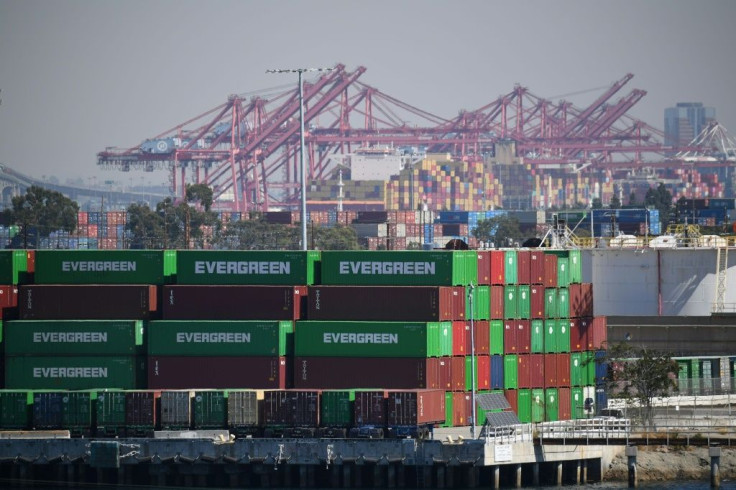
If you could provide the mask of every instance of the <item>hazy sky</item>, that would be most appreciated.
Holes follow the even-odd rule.
[[[610,85],[630,72],[635,76],[613,100],[639,88],[649,93],[628,113],[662,130],[664,109],[680,102],[699,102],[715,108],[718,120],[736,135],[736,2],[732,0],[702,1],[665,0],[445,1],[326,0],[322,1],[131,0],[107,1],[50,0],[0,0],[0,162],[31,175],[107,179],[140,182],[142,175],[98,171],[95,154],[109,146],[130,147],[225,102],[229,94],[249,92],[296,82],[296,76],[265,74],[268,68],[346,65],[350,72],[363,65],[368,69],[359,80],[403,101],[443,117],[454,117],[460,109],[478,108],[511,91],[517,82],[538,96],[557,101],[562,95]],[[605,90],[565,98],[582,108]],[[167,175],[160,171],[146,180],[166,181]]]

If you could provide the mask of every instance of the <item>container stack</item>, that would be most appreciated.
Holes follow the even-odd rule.
[[[594,317],[592,284],[582,282],[581,254],[576,250],[507,250],[490,252],[492,277],[496,281],[504,277],[503,302],[491,298],[499,307],[503,304],[503,334],[493,335],[494,328],[499,329],[498,320],[491,320],[491,351],[497,354],[501,349],[494,345],[494,339],[503,342],[503,361],[492,362],[492,366],[503,370],[503,387],[507,398],[522,422],[536,422],[584,418],[593,414],[596,401],[596,379],[596,353],[604,347],[606,339],[606,317]],[[503,273],[499,272],[501,260],[493,258],[494,254],[504,254]],[[492,373],[492,379],[500,380],[501,376]],[[496,294],[501,293],[501,287],[497,285]]]

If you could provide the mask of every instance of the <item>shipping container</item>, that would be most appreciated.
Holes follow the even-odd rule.
[[[321,393],[320,406],[320,426],[328,428],[347,428],[352,426],[354,414],[353,403],[355,399],[355,390],[326,390]]]
[[[227,425],[230,431],[238,437],[243,437],[249,435],[258,435],[261,422],[261,402],[264,398],[264,390],[239,390],[228,390],[227,407]]]
[[[504,337],[503,341],[504,349],[504,354],[514,354],[518,353],[518,329],[514,320],[507,320],[503,322],[504,330]]]
[[[517,343],[517,347],[516,351],[520,354],[527,354],[531,352],[531,335],[530,320],[516,320],[515,323],[517,331],[516,341]]]
[[[546,291],[544,287],[540,285],[532,285],[530,288],[530,318],[535,319],[545,319],[546,295]]]
[[[490,358],[490,382],[491,389],[504,389],[505,380],[504,375],[504,359],[502,355],[491,355]]]
[[[6,355],[62,355],[66,356],[87,355],[95,356],[106,355],[118,355],[123,356],[144,354],[143,345],[143,322],[139,320],[18,320],[3,322],[3,337]]]
[[[39,389],[62,390],[112,389],[137,389],[144,386],[144,370],[145,362],[143,358],[128,356],[9,356],[5,358],[5,388],[10,389]]]
[[[172,285],[163,287],[162,318],[166,320],[297,320],[301,318],[303,310],[306,305],[307,286],[264,286],[230,285],[220,286]]]
[[[452,357],[441,357],[439,360],[439,388],[449,392],[452,391],[452,366],[451,361]]]
[[[578,284],[582,283],[582,254],[580,250],[572,249],[568,251],[568,270],[569,284]]]
[[[517,414],[521,421],[521,418],[519,411],[520,410],[519,403],[519,393],[521,390],[510,389],[505,391],[504,389],[503,394],[510,406],[511,411]]]
[[[72,435],[92,436],[93,423],[92,404],[97,393],[90,391],[62,392],[34,392],[33,405],[33,428],[37,430],[58,430],[62,429],[69,430]]]
[[[475,251],[449,251],[322,251],[321,256],[321,282],[325,285],[393,285],[416,286],[420,285],[445,286],[463,286],[469,284],[468,270],[472,263],[477,275],[477,256]]]
[[[603,371],[603,367],[598,365],[594,351],[585,351],[582,353],[583,373],[583,385],[595,385],[599,383],[602,383],[607,373]],[[599,378],[598,374],[603,376]],[[605,368],[607,371],[607,366]]]
[[[530,279],[529,283],[533,285],[544,285],[545,279],[545,272],[544,268],[545,264],[545,254],[540,251],[530,251],[529,258],[530,266]]]
[[[356,391],[354,403],[354,420],[357,427],[375,426],[376,427],[385,427],[387,422],[386,392],[379,390],[367,390],[365,391]]]
[[[532,284],[531,279],[531,251],[527,250],[518,250],[516,254],[517,276],[517,283],[527,285]]]
[[[391,427],[402,426],[411,426],[432,425],[444,422],[445,418],[445,400],[444,391],[436,389],[423,389],[419,390],[395,391],[387,391],[387,424],[391,433]]]
[[[513,319],[517,318],[518,314],[517,310],[518,302],[517,298],[518,292],[518,287],[514,285],[508,285],[504,287],[504,306],[503,304],[504,319]]]
[[[228,356],[202,357],[158,356],[148,356],[148,389],[219,389],[236,388],[259,389],[284,389],[289,386],[292,373],[290,358],[277,356],[263,357],[236,357]]]
[[[573,419],[572,412],[572,404],[571,391],[569,387],[559,387],[558,390],[558,420],[569,420]]]
[[[454,312],[456,297],[454,288],[445,286],[309,286],[307,297],[308,311],[307,316],[310,320],[414,321],[443,321],[461,319]],[[461,295],[464,309],[464,295]],[[375,307],[381,305],[380,309]]]
[[[439,358],[409,358],[405,357],[389,358],[329,357],[303,357],[299,356],[294,358],[294,387],[300,389],[349,389],[381,387],[387,389],[411,389],[422,388],[439,389]]]
[[[608,369],[609,367],[606,361],[606,351],[602,350],[598,350],[594,352],[594,358],[588,362],[593,365],[594,371],[594,379],[592,383],[598,385],[601,383],[603,383],[608,374]],[[692,376],[697,379],[699,375]]]
[[[570,385],[574,387],[583,387],[586,383],[585,374],[585,370],[583,366],[583,352],[574,352],[570,354]]]
[[[531,366],[531,356],[527,354],[517,355],[518,364],[517,365],[517,380],[519,389],[528,389],[532,387]]]
[[[517,254],[516,250],[506,250],[504,260],[504,283],[508,285],[516,285],[518,282],[517,258]]]
[[[220,429],[226,426],[227,420],[228,392],[221,390],[199,390],[194,393],[192,404],[192,415],[193,423],[192,425],[194,430]]]
[[[95,411],[96,416],[95,420],[96,434],[99,437],[114,437],[126,435],[126,395],[125,391],[118,391],[105,390],[97,392],[96,396]]]
[[[452,427],[470,426],[472,415],[472,398],[471,394],[464,392],[454,392],[452,399],[452,405],[453,409],[452,414]]]
[[[477,276],[479,285],[491,285],[491,251],[477,251]]]
[[[544,349],[544,353],[553,353],[558,352],[559,326],[559,321],[554,319],[548,319],[544,321],[545,328]]]
[[[545,391],[545,421],[549,421],[548,422],[560,420],[559,415],[559,392],[557,388],[546,388]]]
[[[571,419],[583,419],[588,417],[588,410],[585,408],[591,405],[585,405],[584,391],[582,387],[574,387],[570,389],[571,407]]]
[[[16,391],[10,390],[0,390],[0,430],[26,430],[30,429],[33,404],[33,392],[29,390]]]
[[[170,280],[170,277],[164,275],[164,260],[170,260],[163,250],[37,250],[35,256],[35,266],[34,283],[39,284],[123,284],[161,285]]]
[[[590,333],[593,335],[589,335],[589,340],[592,340],[589,350],[595,350],[604,349],[607,343],[607,316],[595,316],[592,321]]]
[[[466,329],[469,330],[469,322],[461,321],[452,321],[452,356],[463,356],[470,353],[471,347],[469,336],[466,333]]]
[[[569,286],[570,304],[569,315],[574,318],[587,317],[593,316],[593,291],[591,283],[584,283],[580,284],[572,284]]]
[[[266,428],[264,435],[269,438],[269,432],[277,433],[278,429],[284,428],[288,429],[297,427],[310,428],[316,428],[320,425],[319,412],[320,392],[315,390],[269,390],[264,392],[264,398],[263,402],[264,410],[263,422]]]
[[[153,437],[154,433],[159,421],[158,410],[160,398],[160,392],[152,390],[142,390],[138,391],[125,391],[125,401],[126,405],[125,414],[126,435],[129,437]]]
[[[543,268],[544,274],[544,278],[543,285],[547,288],[554,288],[558,287],[558,259],[556,255],[549,253],[544,253],[544,264]]]
[[[473,353],[473,343],[474,345],[474,353],[480,355],[489,355],[490,339],[490,322],[486,320],[472,321],[463,322],[465,327],[465,345],[468,346],[468,353]],[[471,338],[471,332],[474,333],[474,339]],[[453,329],[453,341],[455,340],[454,331]]]
[[[530,321],[530,331],[531,337],[530,341],[531,353],[544,353],[544,345],[545,333],[544,320],[536,319]]]
[[[557,373],[557,359],[556,354],[544,354],[544,387],[547,388],[560,386],[559,385]]]
[[[149,285],[24,285],[19,288],[19,314],[21,320],[60,320],[65,319],[82,320],[97,319],[112,320],[123,319],[127,320],[134,319],[149,320],[157,310],[157,286]]]
[[[545,312],[544,317],[548,319],[559,318],[558,309],[559,304],[558,297],[558,292],[557,288],[545,288]]]
[[[480,286],[472,287],[468,286],[466,294],[466,310],[465,319],[481,320],[488,320],[490,317],[490,286]]]
[[[532,419],[531,414],[531,390],[525,389],[519,389],[516,395],[517,405],[515,411],[521,423],[531,423]]]
[[[176,283],[183,285],[309,285],[319,284],[318,267],[320,251],[284,251],[192,250],[177,250],[176,260],[177,268]]]
[[[546,403],[544,389],[539,388],[537,389],[532,389],[530,394],[531,396],[531,422],[534,423],[543,422],[545,419],[545,411]]]
[[[569,327],[570,325],[570,320],[567,318],[562,318],[557,321],[558,328],[557,333],[557,352],[562,352],[569,353],[571,340]]]
[[[160,320],[149,322],[147,349],[150,356],[261,356],[262,357],[293,355],[293,339],[294,325],[292,321],[252,321],[196,320],[191,321],[181,320]]]
[[[192,412],[192,400],[194,396],[194,391],[188,390],[167,390],[160,393],[160,409],[161,413],[160,422],[162,430],[187,430],[191,429],[193,417]]]
[[[587,324],[585,318],[570,318],[568,323],[570,335],[570,352],[581,352],[587,348]]]
[[[504,389],[518,389],[518,356],[515,354],[504,355]]]
[[[518,285],[517,296],[518,303],[517,304],[517,318],[522,319],[532,319],[531,308],[531,286],[527,285]]]
[[[568,318],[570,310],[569,293],[568,289],[564,287],[557,288],[557,306],[556,311],[559,318]]]
[[[570,386],[571,380],[570,381],[571,373],[571,363],[570,354],[566,353],[559,353],[555,354],[557,367],[556,369],[557,373],[557,382],[559,387],[566,386]]]
[[[489,354],[493,355],[498,354],[504,354],[505,352],[504,344],[505,328],[505,322],[502,320],[490,320],[490,339]]]
[[[493,320],[499,320],[504,319],[504,297],[505,295],[504,286],[491,286],[491,290],[490,317]]]
[[[421,358],[447,356],[452,355],[453,337],[452,322],[380,322],[342,321],[298,321],[295,328],[295,355],[306,357],[314,356],[365,357],[416,357]]]
[[[491,256],[491,282],[490,280],[491,285],[505,285],[505,252],[501,250],[494,250],[490,252]]]
[[[0,284],[9,285],[16,285],[27,281],[28,263],[28,253],[24,250],[0,250]]]
[[[531,376],[531,388],[540,388],[544,387],[545,383],[545,364],[544,360],[545,358],[545,354],[530,354],[529,357]]]
[[[490,389],[490,356],[471,356],[469,355],[464,357],[465,363],[465,382],[464,391],[472,391],[473,387],[473,365],[475,368],[475,386],[476,390],[485,390]]]
[[[12,308],[16,308],[18,305],[18,287],[13,285],[8,285],[6,286],[0,286],[0,310],[4,310]],[[8,312],[6,311],[2,311],[3,316],[7,316]]]
[[[569,257],[563,257],[557,256],[557,288],[564,288],[568,287],[570,283],[569,270]]]

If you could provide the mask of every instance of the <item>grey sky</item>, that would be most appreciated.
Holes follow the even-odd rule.
[[[731,0],[703,1],[662,0],[560,1],[332,1],[163,1],[0,0],[0,161],[36,177],[52,175],[140,182],[141,175],[98,171],[95,154],[108,146],[130,147],[226,101],[229,95],[297,82],[294,75],[266,75],[268,68],[346,65],[348,71],[364,65],[367,70],[360,80],[412,105],[445,117],[487,104],[519,83],[538,96],[550,98],[611,84],[630,72],[636,76],[615,99],[637,88],[649,92],[630,114],[662,130],[664,109],[678,102],[701,102],[716,109],[718,119],[734,135],[736,131],[736,27],[736,2]],[[584,108],[601,91],[565,98]],[[147,180],[165,181],[168,175],[159,171]]]

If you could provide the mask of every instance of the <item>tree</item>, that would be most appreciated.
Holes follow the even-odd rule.
[[[661,223],[669,223],[673,208],[672,199],[672,195],[661,181],[656,189],[652,188],[648,189],[647,194],[646,192],[644,203],[646,207],[653,207],[659,210],[660,220]]]
[[[213,202],[213,190],[205,184],[187,184],[185,193],[187,202],[192,203],[199,203],[205,212],[209,212]]]
[[[620,398],[629,403],[636,403],[642,410],[642,420],[649,427],[653,427],[653,415],[652,402],[655,397],[664,397],[679,389],[675,381],[679,368],[678,364],[665,353],[644,347],[636,346],[626,341],[608,346],[605,356],[595,361],[604,363],[608,365],[607,373],[604,383],[609,397]]]
[[[166,248],[164,236],[164,217],[153,210],[151,210],[147,204],[141,204],[133,203],[127,208],[128,217],[126,228],[131,234],[130,248],[135,249],[157,249]]]
[[[614,193],[611,199],[609,208],[614,209],[620,209],[621,207],[621,202],[617,194]]]
[[[26,194],[12,198],[11,208],[4,211],[4,220],[9,223],[14,223],[22,226],[23,230],[19,237],[23,237],[22,242],[16,246],[33,246],[28,244],[29,231],[35,227],[37,236],[48,236],[51,232],[61,230],[71,232],[75,230],[77,225],[77,214],[79,210],[79,205],[59,192],[48,190],[42,187],[33,185],[27,188]]]
[[[628,206],[631,207],[636,207],[638,203],[637,202],[636,193],[632,191],[629,196]]]
[[[298,228],[282,224],[271,224],[261,220],[248,220],[228,223],[226,229],[215,243],[221,248],[240,250],[296,250],[300,249],[301,232]]]
[[[592,200],[591,207],[593,209],[601,209],[604,207],[600,198],[595,198]]]
[[[516,242],[520,242],[523,238],[518,219],[510,216],[503,215],[479,221],[477,227],[472,232],[473,236],[482,241],[494,243],[496,247],[502,247],[511,246]]]
[[[355,250],[360,249],[356,232],[352,227],[346,226],[325,227],[320,226],[313,229],[311,238],[312,240],[312,248],[320,250]]]

